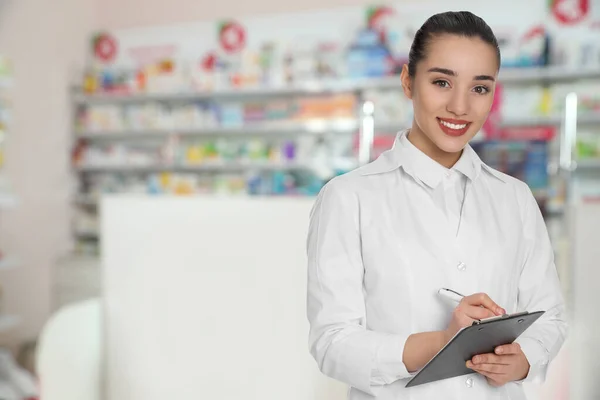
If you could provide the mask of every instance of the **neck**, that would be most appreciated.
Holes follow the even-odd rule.
[[[451,168],[460,158],[462,151],[455,153],[449,153],[442,150],[433,142],[429,138],[429,137],[422,132],[415,122],[413,122],[413,126],[409,132],[407,138],[412,144],[429,157],[446,168]]]

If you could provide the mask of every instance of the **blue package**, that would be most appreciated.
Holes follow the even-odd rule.
[[[377,77],[389,75],[393,70],[393,58],[389,49],[381,42],[379,33],[376,30],[366,29],[359,32],[355,40],[348,49],[347,58],[346,57],[348,74],[350,78]]]

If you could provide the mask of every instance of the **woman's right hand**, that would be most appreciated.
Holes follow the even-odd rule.
[[[447,328],[444,332],[444,338],[446,343],[462,328],[472,325],[473,321],[475,320],[498,316],[505,314],[505,310],[497,304],[485,293],[478,293],[469,296],[465,296],[454,310],[451,320]]]

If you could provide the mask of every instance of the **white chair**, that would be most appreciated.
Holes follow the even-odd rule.
[[[102,358],[103,350],[101,301],[97,299],[92,299],[64,307],[51,317],[45,326],[39,338],[37,359],[36,361],[40,384],[41,400],[102,400]]]

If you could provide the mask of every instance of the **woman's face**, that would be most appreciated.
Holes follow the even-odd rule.
[[[415,121],[410,136],[421,144],[421,150],[427,152],[427,146],[434,152],[449,153],[459,153],[482,127],[491,109],[499,66],[494,48],[479,38],[468,38],[455,35],[443,35],[434,38],[429,42],[426,57],[418,63],[414,80],[408,77],[407,65],[403,71],[402,80],[405,93],[413,102]]]

